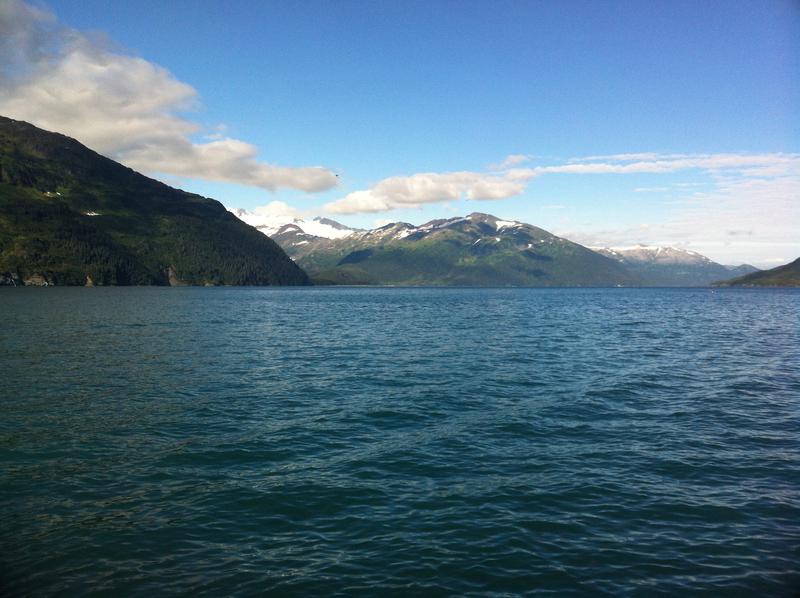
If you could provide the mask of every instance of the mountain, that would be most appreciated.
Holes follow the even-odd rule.
[[[719,283],[719,286],[729,286],[752,287],[759,286],[782,287],[800,287],[800,257],[792,262],[769,270],[755,272],[750,274]]]
[[[742,264],[738,266],[727,265],[723,266],[728,270],[728,276],[732,276],[736,277],[743,276],[748,274],[760,272],[761,270],[749,264]]]
[[[164,284],[301,285],[310,283],[304,272],[289,259],[276,243],[226,210],[220,202],[169,187],[98,154],[69,137],[41,130],[27,123],[0,117],[0,284]]]
[[[367,231],[352,231],[339,238],[324,238],[305,230],[301,223],[285,224],[271,236],[319,283],[348,284],[467,286],[628,286],[637,284],[637,278],[618,262],[539,228],[524,223],[502,220],[487,214],[473,213],[466,217],[437,220],[418,226],[400,222]]]
[[[362,229],[354,229],[330,219],[322,217],[316,217],[311,220],[282,215],[263,214],[257,211],[253,212],[238,208],[228,208],[238,218],[256,228],[265,234],[271,237],[277,233],[281,228],[289,224],[296,225],[306,232],[314,236],[326,238],[342,238]]]
[[[714,282],[728,278],[737,274],[744,274],[757,271],[754,267],[746,264],[738,266],[723,266],[696,252],[672,247],[656,247],[639,245],[631,247],[605,248],[591,248],[596,251],[622,264],[638,277],[643,286],[707,286]]]

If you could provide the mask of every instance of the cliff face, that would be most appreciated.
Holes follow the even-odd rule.
[[[66,136],[45,131],[23,122],[0,117],[0,284],[113,285],[140,284],[219,284],[242,285],[308,285],[308,277],[273,241],[226,210],[219,202],[169,187],[98,154]]]

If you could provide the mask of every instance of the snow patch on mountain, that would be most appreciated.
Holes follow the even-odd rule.
[[[246,223],[256,228],[268,236],[274,235],[283,227],[287,225],[295,225],[301,233],[329,239],[338,239],[347,237],[357,231],[335,221],[325,218],[316,217],[310,220],[284,215],[262,214],[245,210],[240,208],[227,208],[230,212]]]
[[[694,251],[679,248],[641,245],[633,246],[599,247],[590,247],[592,250],[622,262],[629,262],[640,263],[653,262],[675,264],[712,264],[712,260]]]
[[[496,224],[496,229],[499,230],[502,228],[507,227],[511,228],[514,227],[521,226],[521,223],[515,221],[511,221],[497,220],[495,224]]]

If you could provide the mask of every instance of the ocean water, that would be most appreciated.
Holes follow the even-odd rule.
[[[652,596],[656,595],[793,596],[800,590],[800,291],[680,289],[449,289],[30,288],[0,290],[0,595],[369,595],[392,596],[457,595]]]

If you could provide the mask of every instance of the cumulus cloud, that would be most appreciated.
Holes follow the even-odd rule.
[[[336,185],[336,175],[324,167],[295,167],[279,166],[258,161],[256,146],[224,136],[224,127],[213,130],[207,142],[197,143],[191,138],[202,131],[199,125],[183,116],[183,112],[195,108],[198,102],[196,90],[161,67],[143,59],[110,49],[111,44],[59,25],[53,14],[28,6],[18,0],[3,0],[0,4],[0,114],[72,136],[94,149],[138,170],[241,184],[272,190],[283,187],[312,192],[328,189]]]
[[[524,182],[505,175],[463,171],[443,173],[420,173],[409,176],[398,176],[385,179],[368,189],[353,192],[340,199],[325,205],[326,211],[337,214],[348,214],[385,211],[398,208],[418,207],[423,204],[444,202],[461,199],[476,200],[490,200],[503,199],[517,195],[523,192],[525,188]]]

